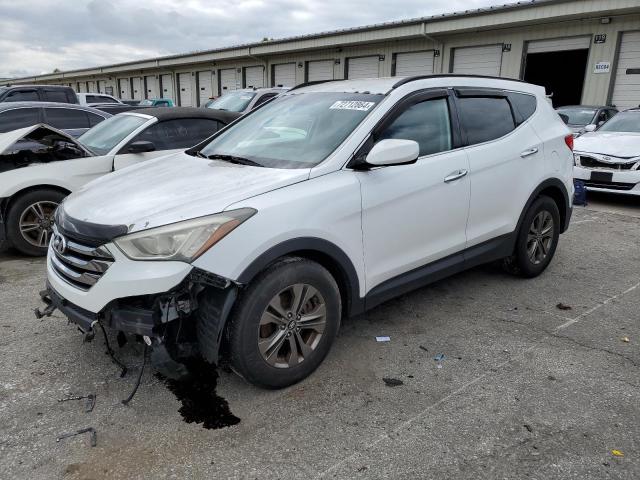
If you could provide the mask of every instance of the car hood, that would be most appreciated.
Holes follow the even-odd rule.
[[[129,233],[220,212],[235,203],[309,178],[310,169],[275,169],[232,164],[224,161],[203,159],[180,152],[132,166],[92,181],[65,199],[63,205],[64,215],[85,222],[101,225],[125,225]]]
[[[640,156],[640,134],[635,133],[615,132],[590,132],[582,135],[574,140],[574,148],[575,152],[593,153],[621,158],[631,158]]]
[[[9,148],[17,142],[31,135],[38,130],[49,131],[67,139],[70,142],[80,146],[74,138],[65,132],[45,124],[37,124],[0,134],[0,154],[4,154]]]

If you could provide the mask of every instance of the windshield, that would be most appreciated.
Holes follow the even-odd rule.
[[[635,111],[633,112],[622,112],[613,117],[598,129],[598,131],[619,132],[640,133],[640,112]]]
[[[205,156],[220,155],[245,159],[265,167],[276,168],[310,168],[320,163],[339,146],[372,110],[384,96],[368,94],[327,93],[305,93],[282,96],[249,115],[211,141],[200,153]]]
[[[574,125],[587,125],[592,123],[596,111],[595,109],[581,108],[561,108],[556,111],[561,114],[567,115],[569,119],[567,124]]]
[[[142,100],[138,105],[143,106],[151,106],[153,105],[153,101],[149,99],[144,99],[146,100]]]
[[[126,114],[121,114],[108,118],[90,129],[78,138],[78,141],[96,155],[105,155],[108,153],[126,137],[143,124],[147,122],[149,118]]]
[[[224,94],[207,105],[207,108],[209,108],[229,111],[236,112],[240,112],[244,111],[256,94],[256,92],[236,91]]]

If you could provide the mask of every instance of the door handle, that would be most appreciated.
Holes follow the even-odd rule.
[[[521,152],[520,156],[523,158],[538,153],[539,149],[536,147],[532,147],[534,148],[531,148],[522,152]]]
[[[467,175],[469,171],[465,170],[458,170],[454,172],[453,172],[443,179],[445,183],[449,183],[459,179]]]

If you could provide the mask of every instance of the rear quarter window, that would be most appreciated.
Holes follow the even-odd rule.
[[[473,145],[497,139],[506,135],[515,129],[516,125],[510,105],[506,98],[482,97],[463,97],[458,99],[458,104],[463,125],[466,132],[468,144]]]
[[[514,92],[510,92],[508,95],[510,101],[516,115],[516,123],[519,125],[528,119],[535,113],[537,106],[537,98],[533,95]]]

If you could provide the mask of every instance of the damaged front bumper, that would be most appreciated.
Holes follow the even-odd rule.
[[[211,362],[217,363],[222,333],[231,306],[235,300],[239,286],[231,281],[181,262],[142,262],[128,260],[115,246],[107,245],[108,251],[113,254],[114,260],[90,288],[82,289],[73,285],[58,273],[59,265],[55,265],[51,257],[55,254],[50,247],[47,263],[48,277],[45,291],[40,293],[45,306],[43,310],[36,310],[36,317],[48,316],[56,308],[85,334],[85,338],[93,338],[96,325],[128,334],[141,336],[154,349],[166,349],[175,360],[201,354]],[[214,339],[203,339],[198,337],[198,319],[197,312],[199,295],[208,295],[218,306],[218,318],[207,320],[209,334],[213,325]]]

